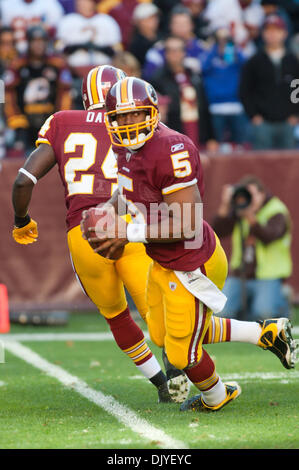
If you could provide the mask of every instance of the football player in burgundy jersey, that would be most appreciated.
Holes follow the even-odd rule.
[[[147,322],[152,340],[160,347],[164,347],[171,363],[179,369],[183,369],[201,393],[183,403],[180,410],[218,410],[241,394],[241,389],[236,382],[223,383],[216,371],[213,361],[201,344],[228,341],[250,342],[275,353],[286,368],[292,368],[296,359],[295,344],[292,338],[290,321],[285,318],[260,322],[245,322],[212,316],[222,310],[226,300],[221,291],[227,275],[227,260],[218,238],[206,221],[202,220],[203,177],[198,150],[189,138],[165,126],[159,120],[156,92],[149,83],[134,77],[126,77],[114,85],[107,94],[105,123],[117,156],[118,174],[118,189],[105,207],[115,210],[115,224],[112,231],[109,227],[97,233],[97,237],[89,236],[90,243],[100,239],[102,244],[94,251],[105,251],[108,258],[119,248],[130,242],[143,242],[149,255],[153,260],[149,270],[147,289],[147,299],[149,307]],[[135,223],[119,224],[119,208],[124,206],[124,201]]]
[[[12,236],[18,243],[25,244],[36,242],[38,234],[37,224],[28,214],[28,209],[34,184],[57,164],[59,172],[65,191],[65,199],[67,210],[66,220],[68,244],[75,273],[85,292],[97,307],[108,323],[118,345],[134,362],[140,371],[157,387],[160,401],[170,401],[166,378],[158,362],[146,343],[143,333],[130,316],[124,289],[124,284],[132,297],[140,314],[144,319],[148,309],[145,296],[145,289],[148,269],[151,259],[147,256],[142,244],[129,244],[119,259],[109,261],[95,253],[81,235],[80,224],[82,211],[108,200],[117,185],[117,167],[114,155],[104,122],[104,112],[105,96],[111,85],[125,76],[124,72],[111,66],[100,66],[92,69],[83,80],[82,91],[85,111],[65,111],[56,113],[48,118],[40,130],[36,142],[37,148],[28,158],[18,174],[13,187],[13,203],[15,211],[15,225]],[[185,385],[184,397],[188,392],[188,378],[183,374]]]

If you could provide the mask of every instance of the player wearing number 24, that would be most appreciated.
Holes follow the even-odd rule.
[[[104,112],[105,96],[110,87],[125,75],[123,71],[110,66],[100,66],[92,69],[83,81],[82,91],[85,110],[58,112],[48,118],[40,130],[36,142],[37,148],[28,158],[19,172],[14,184],[12,197],[15,213],[15,226],[13,230],[13,236],[16,242],[27,245],[36,242],[38,236],[37,223],[27,214],[34,184],[57,164],[61,180],[65,190],[67,236],[69,249],[75,273],[83,289],[107,321],[118,345],[133,361],[140,371],[157,387],[160,401],[170,401],[167,385],[167,380],[158,362],[145,341],[142,331],[131,318],[126,299],[124,284],[129,291],[141,316],[145,318],[148,309],[145,297],[146,278],[150,261],[142,244],[128,244],[119,259],[108,260],[94,252],[81,234],[80,223],[82,212],[109,199],[117,184],[117,165],[104,122]]]

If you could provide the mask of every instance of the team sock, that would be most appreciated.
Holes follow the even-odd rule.
[[[219,404],[225,399],[226,395],[226,390],[224,385],[220,378],[216,372],[214,362],[205,350],[202,350],[202,355],[200,361],[196,364],[192,366],[185,369],[185,371],[189,379],[201,392],[203,401],[210,406],[214,406]]]
[[[252,344],[257,345],[261,332],[261,326],[257,322],[239,321],[239,320],[217,317],[213,315],[210,324],[204,337],[203,344],[209,344],[225,342],[243,342]]]
[[[128,308],[112,319],[106,319],[117,344],[122,351],[133,361],[140,372],[154,384],[157,388],[167,380],[165,375],[162,371],[160,366],[156,358],[151,351],[145,340],[143,332],[134,321],[131,316]]]

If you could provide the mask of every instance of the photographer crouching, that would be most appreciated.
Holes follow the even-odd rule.
[[[282,317],[290,317],[289,303],[284,292],[283,283],[291,274],[292,270],[291,247],[291,223],[289,211],[283,202],[278,198],[269,193],[260,180],[254,176],[245,176],[235,186],[225,185],[222,190],[220,206],[212,224],[215,231],[220,238],[231,236],[232,249],[229,267],[229,275],[223,290],[228,299],[224,309],[220,315],[232,318],[238,318],[255,321],[259,319]]]

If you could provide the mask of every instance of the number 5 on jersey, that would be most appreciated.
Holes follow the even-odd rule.
[[[189,155],[188,150],[170,155],[172,162],[175,177],[179,178],[183,178],[190,175],[192,172],[191,164],[189,160],[188,161]]]

